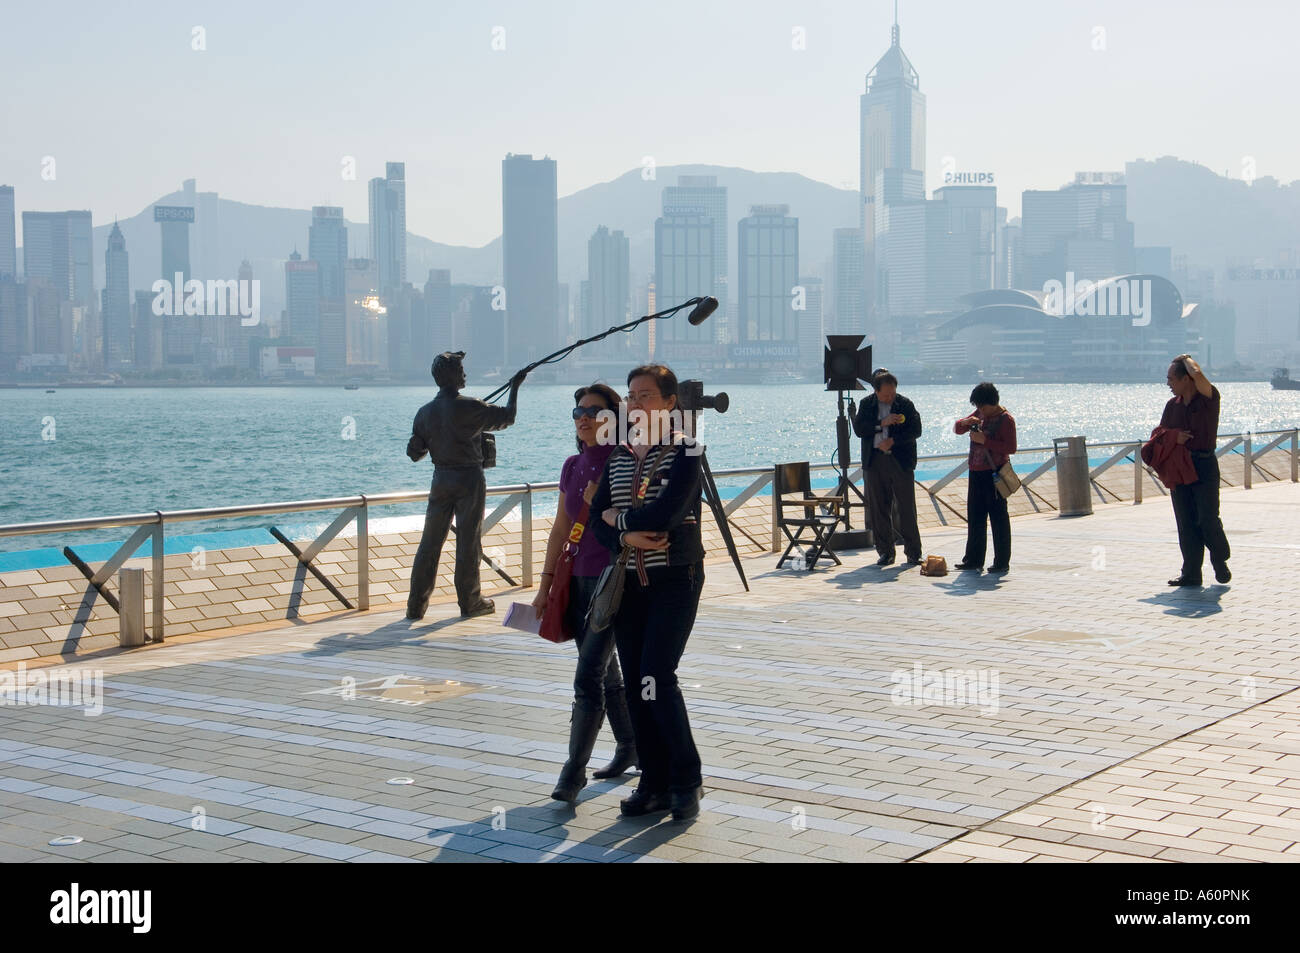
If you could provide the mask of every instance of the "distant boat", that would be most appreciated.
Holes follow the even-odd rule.
[[[1274,372],[1270,382],[1273,388],[1277,390],[1300,390],[1300,380],[1290,379],[1288,368],[1278,368]]]
[[[793,384],[806,383],[805,378],[790,371],[783,371],[769,374],[763,377],[760,382],[763,385],[776,385],[776,386]]]
[[[344,385],[344,389],[349,390],[358,390],[360,386],[360,382],[356,379],[351,379]]]
[[[45,393],[49,394],[53,394],[57,391],[53,388],[46,388]]]

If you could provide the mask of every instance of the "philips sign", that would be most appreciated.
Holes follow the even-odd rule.
[[[944,185],[980,185],[989,186],[994,185],[994,172],[959,172],[949,171],[944,173]]]

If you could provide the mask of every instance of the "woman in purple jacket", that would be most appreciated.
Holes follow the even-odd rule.
[[[570,731],[569,754],[552,797],[559,801],[574,802],[587,782],[585,770],[607,711],[617,747],[610,765],[592,775],[596,778],[617,777],[638,763],[635,740],[619,666],[613,662],[614,638],[612,627],[596,632],[585,632],[584,619],[599,576],[612,559],[611,552],[596,539],[589,516],[579,543],[570,584],[569,615],[579,653]],[[617,414],[620,398],[610,386],[598,383],[576,390],[574,416],[579,452],[565,460],[559,482],[561,501],[549,534],[544,569],[534,605],[539,618],[543,616],[556,566],[584,503],[590,504],[616,442],[599,443],[599,416],[603,410]]]

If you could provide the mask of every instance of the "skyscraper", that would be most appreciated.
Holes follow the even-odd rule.
[[[630,282],[629,241],[621,230],[611,231],[603,225],[597,228],[588,242],[588,277],[585,294],[580,287],[579,300],[580,323],[577,331],[580,337],[586,338],[613,326],[626,323],[630,304]],[[629,354],[630,336],[626,334],[616,334],[597,345],[598,356],[609,359],[618,359]]]
[[[872,206],[874,218],[874,248],[866,254],[867,260],[874,262],[875,309],[871,327],[874,341],[885,346],[899,328],[898,318],[905,316],[916,318],[926,311],[926,205],[923,174],[915,170],[888,168],[878,171]],[[892,348],[881,353],[892,354]]]
[[[285,263],[286,327],[280,329],[280,336],[290,340],[296,345],[315,347],[319,342],[321,309],[319,263],[313,260],[303,260],[296,248]]]
[[[544,356],[557,348],[565,337],[558,321],[558,273],[557,174],[555,161],[547,157],[536,160],[530,155],[507,154],[502,164],[503,186],[503,253],[506,327],[504,360],[512,369]]]
[[[799,368],[819,381],[822,365],[825,330],[823,326],[824,283],[822,278],[811,276],[800,276],[799,285],[804,291],[804,308],[798,314]]]
[[[92,307],[95,303],[92,252],[92,221],[90,211],[66,211],[62,212],[23,212],[24,273],[27,278],[44,278],[62,300]]]
[[[927,203],[927,230],[926,243],[928,311],[949,311],[958,309],[964,296],[995,287],[995,249],[998,214],[995,186],[946,186],[935,191],[933,200]]]
[[[665,214],[655,222],[655,306],[661,309],[675,305],[691,298],[710,295],[715,288],[714,218],[697,210],[665,209]],[[650,340],[655,358],[662,361],[719,360],[723,352],[716,342],[715,330],[709,322],[693,327],[679,314],[672,318],[651,322]]]
[[[189,227],[195,220],[194,208],[189,206],[154,206],[154,221],[160,224],[161,242],[161,279],[173,284],[173,293],[178,295],[184,292],[184,285],[191,277]],[[170,365],[193,365],[198,363],[202,332],[200,318],[193,315],[174,314],[162,316],[163,363]],[[174,287],[178,280],[181,284],[180,288]]]
[[[341,207],[314,206],[312,210],[312,221],[309,231],[309,259],[318,263],[318,274],[320,282],[320,298],[342,300],[345,293],[345,277],[348,255],[348,243],[347,230]]]
[[[680,214],[692,209],[691,214],[705,215],[713,220],[712,254],[714,265],[714,284],[712,290],[703,294],[711,294],[719,299],[721,316],[726,316],[729,297],[728,266],[728,244],[727,189],[717,185],[717,177],[713,175],[679,175],[677,185],[664,187],[662,198],[663,214],[668,215],[671,209]],[[666,297],[660,299],[668,302]]]
[[[909,170],[920,173],[924,182],[925,144],[925,96],[919,90],[919,75],[901,48],[899,27],[896,19],[891,31],[891,46],[867,75],[865,89],[860,98],[860,192],[862,204],[861,226],[864,246],[864,288],[868,310],[872,309],[879,295],[873,286],[877,270],[875,263],[875,228],[878,221],[876,187],[878,173],[887,169]]]
[[[382,369],[387,369],[387,308],[378,290],[378,269],[373,259],[351,258],[346,261],[345,278],[345,300],[347,355],[347,364]]]
[[[16,254],[15,207],[14,190],[12,186],[0,186],[0,279],[7,277],[17,279]]]
[[[424,289],[426,321],[412,331],[412,348],[415,353],[415,363],[416,375],[421,378],[430,371],[434,355],[444,351],[463,349],[464,342],[456,340],[452,319],[453,305],[452,296],[451,273],[449,269],[430,269]]]
[[[834,228],[833,237],[834,310],[836,321],[834,334],[865,334],[867,330],[867,311],[863,277],[864,257],[862,228]]]
[[[1094,280],[1131,273],[1135,268],[1134,227],[1127,219],[1126,188],[1121,173],[1078,173],[1074,182],[1056,191],[1026,190],[1022,195],[1022,238],[1027,290],[1041,290],[1047,280],[1065,281],[1066,273],[1073,273],[1075,281]]]
[[[379,289],[384,292],[401,287],[406,279],[406,226],[405,165],[399,162],[389,162],[386,166],[386,178],[372,178],[369,183],[370,253],[377,266]]]
[[[150,291],[135,291],[135,325],[133,331],[133,346],[135,369],[141,371],[149,371],[159,369],[163,363],[163,342],[162,323],[166,318],[153,314],[152,306],[155,295]]]
[[[133,343],[131,339],[131,294],[129,278],[129,257],[122,232],[115,221],[108,239],[105,255],[105,286],[102,293],[103,357],[105,370],[115,370],[133,362]]]
[[[25,284],[17,282],[11,275],[0,276],[0,373],[11,373],[16,370],[18,359],[29,351],[27,317],[27,300]]]
[[[739,364],[761,366],[773,364],[795,365],[799,357],[799,313],[794,310],[794,295],[798,280],[798,219],[789,215],[789,205],[759,205],[751,207],[749,216],[740,220],[738,226],[738,343],[732,348],[732,358]]]

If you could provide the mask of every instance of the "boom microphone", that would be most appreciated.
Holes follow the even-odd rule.
[[[703,323],[718,307],[719,303],[716,297],[708,296],[703,298],[688,316],[689,323],[693,326],[697,326]]]

